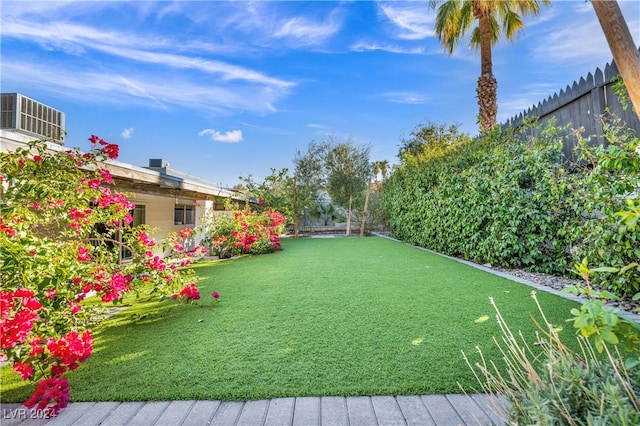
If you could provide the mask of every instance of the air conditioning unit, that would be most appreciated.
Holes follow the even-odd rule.
[[[11,130],[41,139],[52,140],[62,144],[65,134],[65,114],[62,112],[27,97],[18,93],[3,93],[1,96],[1,116],[0,120],[1,128]]]

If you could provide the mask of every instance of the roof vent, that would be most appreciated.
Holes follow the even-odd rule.
[[[165,168],[169,167],[169,162],[162,159],[149,159],[149,167],[152,168]]]

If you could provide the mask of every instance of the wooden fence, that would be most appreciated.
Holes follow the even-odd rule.
[[[593,145],[604,143],[602,137],[603,129],[602,124],[603,114],[607,110],[623,120],[626,126],[635,130],[640,136],[640,118],[633,112],[631,104],[625,112],[612,88],[612,79],[620,74],[614,62],[606,64],[603,71],[598,67],[593,74],[589,73],[561,91],[507,121],[500,126],[504,129],[509,127],[516,129],[522,128],[525,118],[538,117],[539,122],[544,126],[550,119],[555,118],[558,127],[570,124],[570,129],[576,129],[583,128],[582,136],[591,136]],[[577,141],[573,136],[565,138],[563,151],[565,158],[570,161],[575,161],[574,147]],[[529,135],[536,136],[530,130],[523,138]]]

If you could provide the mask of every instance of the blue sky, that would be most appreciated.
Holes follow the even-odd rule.
[[[447,55],[433,34],[434,11],[429,10],[427,1],[320,1],[314,2],[228,1],[1,1],[1,92],[18,92],[66,113],[67,133],[66,145],[88,149],[87,139],[92,133],[120,146],[120,160],[143,167],[151,157],[169,160],[171,167],[224,186],[233,186],[241,175],[261,180],[274,168],[290,167],[297,150],[305,151],[309,142],[332,137],[371,145],[371,159],[395,162],[401,138],[423,123],[459,123],[465,132],[477,134],[475,89],[480,67],[479,53],[462,44],[452,56]],[[526,27],[512,43],[502,42],[493,51],[494,73],[498,81],[499,122],[508,119],[611,60],[611,54],[589,1],[555,1],[538,16],[528,19]],[[624,0],[619,2],[637,45],[640,41],[640,1]]]

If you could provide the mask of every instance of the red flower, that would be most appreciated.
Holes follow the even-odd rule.
[[[101,149],[101,152],[105,154],[111,159],[115,159],[118,157],[119,151],[119,146],[116,144],[111,144],[107,143],[105,147]]]
[[[22,298],[29,297],[33,297],[34,295],[34,293],[30,290],[24,288],[20,288],[16,290],[15,291],[13,295],[15,297]]]
[[[58,414],[60,410],[66,407],[70,398],[68,381],[66,378],[53,377],[40,381],[36,390],[29,399],[23,404],[28,408],[37,407],[38,411],[49,407],[51,410],[43,411],[48,416],[54,416]]]
[[[113,179],[111,174],[108,170],[104,169],[98,169],[98,171],[102,176],[103,179],[106,183],[111,184],[113,183]]]
[[[38,155],[35,155],[33,158],[34,162],[38,163],[42,161],[42,157]]]
[[[93,189],[95,189],[99,187],[102,182],[102,180],[100,179],[92,179],[87,182],[87,184],[88,188]]]
[[[33,368],[30,362],[20,363],[22,362],[15,362],[13,366],[14,371],[19,374],[21,375],[22,380],[26,380],[31,377],[33,376],[34,369]]]
[[[7,226],[3,224],[2,218],[0,218],[0,232],[4,232],[5,233],[10,237],[14,237],[16,234],[16,230]]]
[[[218,292],[215,291],[211,294],[212,298],[217,299],[219,299],[220,296]]]
[[[85,247],[81,246],[78,249],[77,260],[83,262],[89,261],[90,260],[89,249]]]
[[[194,283],[191,283],[183,288],[180,293],[180,296],[182,296],[186,297],[186,300],[196,300],[200,299],[200,294]]]

